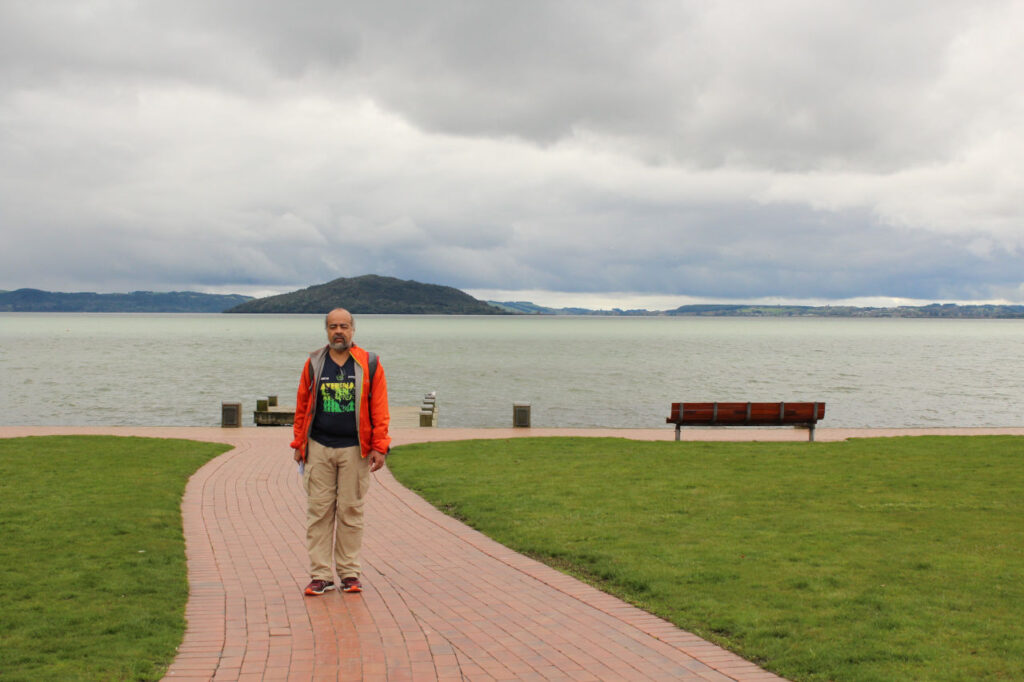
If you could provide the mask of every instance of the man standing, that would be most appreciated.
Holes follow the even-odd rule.
[[[307,496],[307,544],[312,582],[305,588],[305,595],[319,595],[336,588],[332,578],[336,569],[343,592],[361,592],[359,554],[362,540],[364,499],[370,482],[370,474],[383,466],[390,447],[388,398],[385,375],[376,356],[353,344],[355,321],[348,311],[338,307],[326,315],[327,346],[313,352],[305,363],[299,383],[294,423],[293,458],[299,463]]]

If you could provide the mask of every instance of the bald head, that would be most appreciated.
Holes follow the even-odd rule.
[[[325,325],[328,343],[331,349],[337,352],[347,351],[351,346],[355,328],[354,319],[350,312],[342,308],[335,308],[328,313],[325,318]]]
[[[325,328],[330,325],[331,316],[335,314],[340,314],[346,316],[353,329],[355,325],[354,318],[350,312],[346,309],[338,307],[340,308],[335,308],[328,312],[325,318]]]

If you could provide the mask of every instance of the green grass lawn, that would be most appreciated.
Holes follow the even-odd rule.
[[[838,443],[745,443],[643,442],[598,438],[534,438],[407,445],[395,449],[388,464],[399,480],[439,507],[508,546],[579,577],[793,680],[1022,680],[1024,670],[1024,437],[918,437],[856,440]]]
[[[184,607],[188,594],[180,504],[187,478],[206,461],[230,448],[226,445],[178,440],[79,436],[0,439],[0,677],[4,682],[54,680],[159,680],[173,658],[184,632]]]

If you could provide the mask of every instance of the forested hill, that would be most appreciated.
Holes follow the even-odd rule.
[[[218,313],[251,299],[253,297],[234,294],[228,295],[205,294],[196,292],[161,292],[141,291],[103,294],[90,292],[51,292],[34,289],[20,289],[13,291],[0,291],[0,312],[120,312],[133,313],[144,312],[167,313]]]
[[[341,278],[293,292],[249,301],[225,311],[231,313],[289,313],[324,314],[336,307],[343,307],[355,314],[449,314],[482,315],[503,314],[502,310],[476,299],[462,291],[451,287],[375,275],[365,275],[352,278]]]

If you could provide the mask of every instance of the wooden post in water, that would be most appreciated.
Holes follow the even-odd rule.
[[[513,402],[513,427],[517,427],[530,428],[531,424],[531,404],[524,402]]]
[[[241,403],[235,402],[222,402],[222,422],[221,426],[224,428],[234,428],[242,426],[241,419]]]

